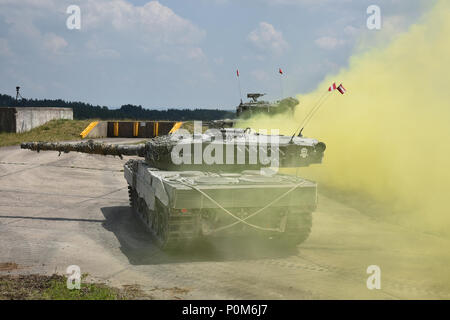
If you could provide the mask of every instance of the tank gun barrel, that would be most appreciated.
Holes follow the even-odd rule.
[[[74,143],[63,143],[41,142],[28,142],[20,144],[22,149],[27,149],[39,152],[42,151],[57,151],[61,153],[77,152],[93,154],[108,155],[119,156],[121,159],[123,155],[130,156],[137,156],[144,157],[145,153],[145,144],[131,145],[118,145],[101,143],[90,140],[86,142]]]

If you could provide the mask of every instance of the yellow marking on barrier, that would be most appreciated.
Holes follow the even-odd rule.
[[[159,122],[155,122],[154,125],[154,135],[155,137],[158,136],[159,128]]]
[[[92,129],[96,127],[99,122],[100,121],[93,121],[95,122],[91,122],[80,134],[80,136],[83,140],[92,130]]]
[[[133,131],[133,136],[136,137],[138,136],[139,132],[139,122],[134,122]]]
[[[119,122],[114,122],[114,133],[113,133],[115,137],[118,137],[119,135]]]
[[[169,134],[176,132],[181,126],[182,126],[183,122],[176,122],[172,128],[169,132]]]

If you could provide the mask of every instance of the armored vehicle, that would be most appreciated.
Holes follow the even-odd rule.
[[[22,143],[21,148],[38,151],[53,150],[65,153],[73,151],[95,154],[119,156],[138,156],[128,160],[124,167],[124,176],[128,183],[130,204],[133,210],[143,222],[161,248],[172,248],[179,247],[201,237],[240,236],[256,236],[269,237],[296,246],[308,237],[312,223],[312,213],[316,207],[316,183],[294,176],[277,173],[279,167],[299,167],[321,162],[326,145],[314,139],[259,134],[250,129],[224,129],[213,131],[209,130],[204,134],[178,133],[154,138],[144,144],[134,145],[121,145],[105,144],[91,141],[79,143],[52,143],[40,142]]]
[[[215,120],[209,121],[208,126],[210,128],[220,129],[225,128],[231,128],[236,125],[237,120],[235,119],[223,119],[221,120]]]
[[[272,103],[267,101],[258,101],[258,99],[266,94],[260,93],[248,93],[247,98],[251,99],[250,101],[243,103],[242,100],[236,110],[237,117],[244,118],[248,118],[252,116],[260,113],[273,114],[285,113],[286,112],[293,113],[295,106],[299,104],[299,101],[296,99],[291,97],[280,100]]]

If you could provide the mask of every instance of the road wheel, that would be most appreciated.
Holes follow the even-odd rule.
[[[138,202],[138,196],[136,190],[130,186],[128,186],[129,202],[132,209],[135,213],[138,211],[138,206],[137,208]]]
[[[169,217],[170,213],[167,207],[165,206],[157,199],[155,206],[155,215],[156,219],[155,224],[153,231],[157,241],[159,248],[166,250],[170,250],[174,249],[178,247],[179,243],[170,237],[171,236],[169,223],[170,221]]]
[[[139,197],[136,190],[129,186],[128,189],[129,193],[130,205],[133,211],[145,225],[154,238],[156,243],[161,249],[168,250],[179,249],[183,247],[181,241],[173,237],[170,232],[170,213],[167,207],[165,206],[156,198],[155,209],[150,211],[144,199]]]

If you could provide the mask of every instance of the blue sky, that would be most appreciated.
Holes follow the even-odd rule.
[[[157,1],[133,0],[0,0],[0,93],[14,95],[15,86],[20,85],[25,98],[59,98],[115,107],[128,103],[140,105],[147,108],[194,107],[232,109],[239,103],[239,96],[235,69],[239,68],[243,94],[253,91],[267,93],[269,99],[279,99],[282,86],[284,96],[309,92],[327,75],[345,66],[355,47],[364,39],[365,46],[379,45],[380,37],[384,41],[409,28],[435,1],[423,0],[164,0]],[[367,7],[374,4],[381,8],[382,31],[371,31],[366,28]],[[66,9],[73,3],[81,8],[81,30],[69,30],[66,26]],[[285,73],[281,83],[277,70],[281,67]]]

